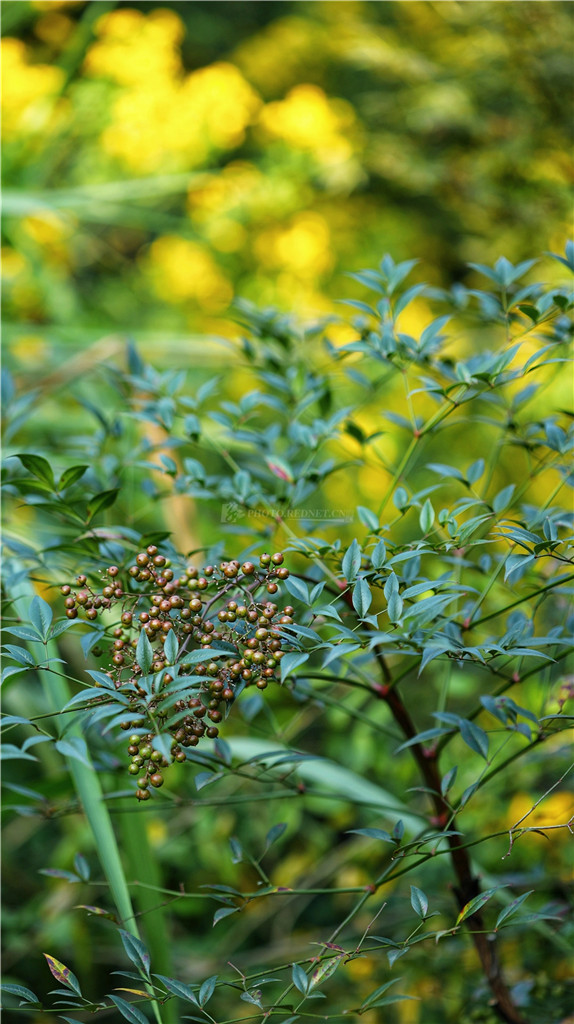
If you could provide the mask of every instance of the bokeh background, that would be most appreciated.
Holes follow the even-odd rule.
[[[443,285],[468,277],[466,261],[491,262],[502,253],[514,262],[545,250],[562,251],[570,217],[573,21],[569,2],[279,2],[99,3],[6,1],[3,5],[4,238],[3,243],[5,339],[17,369],[61,364],[63,354],[83,350],[106,334],[130,331],[146,351],[174,358],[200,333],[226,334],[235,330],[228,320],[229,303],[237,295],[307,316],[331,312],[344,272],[375,264],[385,250],[398,259],[420,257],[428,280]]]
[[[466,263],[492,263],[501,253],[515,263],[550,250],[560,253],[572,228],[573,6],[568,2],[365,2],[242,2],[134,3],[6,0],[2,6],[4,193],[3,234],[4,362],[31,417],[11,444],[59,460],[95,450],[94,415],[112,423],[96,469],[111,487],[121,475],[121,443],[113,432],[124,399],[97,367],[123,360],[127,336],[155,367],[189,370],[188,384],[209,379],[222,367],[221,339],[237,337],[231,305],[238,296],[309,319],[341,312],[337,297],[363,293],[344,273],[376,265],[385,251],[398,260],[419,257],[424,279],[434,286],[486,284]],[[43,780],[36,779],[36,765],[17,762],[19,779],[60,810],[52,819],[9,809],[5,834],[5,971],[45,992],[49,981],[40,950],[72,960],[76,971],[99,996],[118,955],[106,923],[74,911],[75,904],[106,902],[105,892],[38,875],[39,870],[73,870],[74,854],[83,850],[98,873],[88,828],[67,800],[69,782],[47,744],[41,747]],[[217,802],[212,806],[146,814],[145,868],[152,883],[193,887],[218,882],[243,885],[245,868],[232,865],[226,849],[230,833],[259,845],[280,816],[292,837],[270,864],[279,885],[305,873],[314,885],[329,877],[340,887],[368,884],[377,855],[338,849],[339,837],[356,823],[348,802],[318,802],[312,811],[258,804],[244,812]],[[431,974],[425,946],[415,959],[413,993],[421,999],[390,1010],[401,1024],[458,1021],[470,991],[487,1003],[470,949],[438,945]],[[469,822],[479,833],[504,829],[525,813],[555,776],[551,750],[523,766],[510,796],[503,781]],[[272,913],[243,918],[232,937],[246,964],[275,956],[288,960],[305,940],[318,909],[310,902],[288,930]],[[178,969],[189,981],[216,971],[220,949],[209,910],[200,902],[173,905]],[[170,531],[187,544],[215,543],[222,526],[184,495],[160,506],[139,488],[136,526]],[[566,834],[557,832],[551,846],[540,835],[527,837],[513,856],[511,882],[526,886],[552,877],[551,898],[562,900],[570,871]],[[506,941],[506,958],[517,979],[523,966],[535,980],[542,1004],[568,975],[567,952],[549,933],[541,933],[540,944],[529,946],[519,937]],[[345,717],[331,707],[313,725],[316,745],[360,774],[378,759],[372,731],[357,721],[350,744]],[[530,823],[563,822],[571,812],[571,798],[561,790],[551,795]],[[16,537],[50,543],[40,513],[18,507]],[[410,767],[390,756],[380,760],[380,783],[387,773],[396,792],[414,785]],[[374,961],[356,961],[348,970],[363,995],[379,981]],[[380,475],[363,470],[353,484],[367,506],[380,491]],[[432,315],[426,297],[410,306],[403,325],[416,334]],[[38,688],[12,687],[10,711],[28,714]],[[553,402],[565,408],[571,400],[568,377],[560,371],[553,385]],[[239,370],[220,383],[227,397],[238,399],[246,379]],[[359,420],[366,432],[381,428],[380,409],[363,406]],[[159,900],[153,892],[144,922],[160,929]],[[537,277],[562,283],[562,268],[549,260]],[[64,650],[69,664],[81,674],[84,657],[70,643]],[[328,333],[334,342],[350,336],[344,323],[332,322]],[[485,855],[486,870],[499,871],[502,848]],[[487,429],[477,428],[474,458],[488,445]],[[402,925],[402,902],[391,895],[393,922]],[[122,848],[128,850],[135,836],[123,817]],[[389,394],[389,408],[400,411],[403,391]],[[466,697],[463,677],[454,679],[455,696]],[[489,345],[490,325],[471,337]],[[339,505],[336,480],[324,499]],[[124,494],[120,517],[132,522]],[[439,867],[437,889],[449,883]],[[539,961],[546,941],[549,960]]]

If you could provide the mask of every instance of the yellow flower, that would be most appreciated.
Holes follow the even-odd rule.
[[[144,261],[144,267],[151,279],[158,295],[169,302],[178,303],[193,299],[205,310],[212,312],[224,309],[232,299],[233,293],[230,283],[223,275],[208,251],[197,243],[175,236],[162,236],[152,244]]]
[[[2,278],[7,281],[15,278],[23,272],[28,266],[26,259],[19,251],[7,246],[1,248],[1,258]]]
[[[261,112],[259,121],[265,132],[272,138],[282,139],[292,146],[314,153],[323,163],[336,163],[350,158],[353,151],[348,135],[355,122],[355,114],[350,104],[342,100],[328,98],[322,89],[313,84],[301,84],[294,87],[284,100],[267,104]]]
[[[563,791],[551,794],[529,813],[537,798],[525,792],[517,793],[511,801],[506,818],[507,827],[512,828],[520,819],[525,818],[520,823],[519,828],[535,828],[542,829],[546,826],[566,825],[572,818],[574,814],[574,798],[571,793]],[[567,828],[559,829],[552,827],[545,834],[550,841],[565,840],[571,837]],[[529,838],[533,841],[537,841],[543,837],[532,831],[521,838],[521,843]]]
[[[316,278],[333,266],[333,256],[330,246],[330,231],[326,220],[319,214],[311,212],[302,212],[294,217],[289,226],[283,229],[272,228],[262,232],[255,241],[255,251],[261,263],[265,266],[283,268],[300,279]]]
[[[46,65],[29,63],[29,50],[21,40],[9,37],[3,40],[1,45],[2,67],[2,136],[8,138],[45,128],[53,108],[52,99],[61,87],[63,80],[63,71],[59,68]]]
[[[120,84],[131,86],[138,84],[156,83],[163,78],[173,78],[182,74],[182,69],[179,48],[185,30],[180,18],[172,10],[164,9],[153,11],[147,16],[132,8],[110,12],[98,20],[96,28],[99,39],[88,49],[84,67],[90,75],[109,77]]]

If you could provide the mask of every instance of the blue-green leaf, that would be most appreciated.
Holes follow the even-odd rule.
[[[379,529],[379,519],[375,512],[368,508],[363,506],[357,506],[357,513],[361,522],[371,531],[375,531]]]
[[[136,649],[136,656],[137,662],[145,676],[150,672],[153,662],[153,650],[149,640],[144,630],[142,628]]]
[[[353,606],[361,619],[367,615],[372,601],[372,594],[366,580],[362,577],[357,580],[354,588],[352,598]]]
[[[412,884],[410,887],[411,901],[411,905],[419,917],[424,920],[426,918],[428,911],[428,899],[426,895],[422,890]]]
[[[122,1015],[123,1018],[132,1024],[150,1024],[147,1018],[139,1009],[122,998],[111,994],[109,997]]]
[[[288,652],[282,659],[280,663],[281,673],[281,682],[284,682],[287,677],[297,668],[309,659],[309,654],[302,652]]]
[[[466,744],[486,760],[488,759],[489,741],[487,733],[473,722],[465,719],[461,719],[459,725],[461,736]]]
[[[344,557],[342,563],[342,570],[345,577],[348,582],[354,582],[361,565],[362,550],[355,538],[353,540]]]
[[[172,665],[176,663],[178,651],[178,643],[176,634],[174,629],[172,629],[168,632],[163,650],[168,665]]]

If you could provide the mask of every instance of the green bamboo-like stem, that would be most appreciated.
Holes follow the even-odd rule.
[[[64,758],[76,792],[91,829],[96,850],[113,898],[122,927],[136,938],[140,937],[118,845],[99,777],[92,764],[90,756],[87,751],[87,764],[73,757]],[[65,678],[44,669],[36,669],[48,705],[56,710],[61,708],[72,698]],[[36,595],[30,580],[26,578],[21,580],[11,588],[10,594],[13,606],[22,620],[26,620],[26,603]],[[49,641],[44,645],[46,657],[57,657],[58,651],[55,641]],[[163,1024],[159,1006],[149,989],[156,1024]],[[66,729],[66,737],[83,737],[79,725],[74,724]],[[64,726],[56,714],[55,721],[58,734],[62,733]]]

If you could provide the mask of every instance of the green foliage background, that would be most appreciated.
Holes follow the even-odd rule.
[[[118,508],[103,517],[104,528],[120,520],[145,533],[171,533],[184,551],[220,542],[219,506],[199,504],[171,484],[167,423],[126,420],[127,384],[115,366],[138,372],[137,355],[126,361],[126,338],[160,371],[187,371],[192,394],[226,364],[218,399],[237,401],[253,384],[253,373],[240,359],[231,300],[239,296],[294,313],[300,321],[332,316],[327,337],[337,346],[355,337],[335,300],[345,293],[366,297],[357,282],[342,284],[342,273],[376,265],[385,250],[398,259],[421,257],[424,279],[437,289],[484,287],[484,279],[467,262],[492,263],[502,253],[515,263],[544,250],[563,252],[571,211],[572,12],[569,3],[284,3],[24,3],[4,2],[4,362],[16,380],[18,396],[6,445],[41,453],[57,466],[90,462],[91,484],[123,487]],[[106,922],[71,909],[77,903],[99,903],[93,891],[37,874],[40,869],[72,870],[78,850],[96,864],[90,833],[76,811],[56,753],[47,744],[37,747],[43,777],[44,815],[8,813],[5,837],[5,972],[45,991],[47,972],[38,961],[41,949],[61,957],[98,995],[115,953]],[[261,844],[280,813],[275,806],[208,802],[203,807],[163,805],[135,824],[137,807],[118,815],[122,848],[147,885],[194,889],[214,883],[254,885],[249,867],[231,864],[227,837],[235,832],[249,849]],[[317,800],[311,814],[286,799],[279,810],[290,837],[272,850],[268,866],[278,885],[300,876],[316,887],[328,876],[342,888],[368,885],[378,852],[342,846],[343,834],[358,823],[347,801]],[[409,992],[422,998],[390,1009],[399,1024],[425,1024],[488,1002],[469,949],[460,941],[457,974],[452,974],[453,947],[438,945],[430,977],[426,952],[413,952]],[[377,762],[377,783],[396,792],[418,783],[409,764],[381,750],[356,701],[353,727],[336,707],[309,712],[304,742],[360,774]],[[232,934],[234,948],[259,963],[267,952],[288,962],[325,907],[309,899],[287,925],[268,910],[244,915]],[[50,601],[64,570],[78,572],[77,549],[65,551],[73,530],[55,526],[30,505],[9,511],[5,527],[22,543],[55,548],[36,573],[36,588]],[[503,780],[470,815],[470,827],[481,832],[507,828],[555,780],[556,769],[539,755],[517,774],[510,807]],[[360,383],[336,380],[349,401],[351,426],[332,452],[343,460],[357,458],[360,438],[385,428],[381,413],[405,414],[404,386],[391,379],[382,399]],[[221,938],[211,927],[213,908],[198,900],[173,903],[179,969],[193,961],[192,981],[216,972]],[[558,1008],[567,961],[561,941],[542,930],[531,944],[507,940],[507,961],[536,977],[541,1004],[552,995]],[[562,833],[546,852],[543,838],[530,837],[514,853],[512,881],[525,886],[548,870],[556,882],[544,892],[562,908],[569,860]],[[492,325],[463,316],[454,358],[492,346]],[[358,504],[379,506],[381,473],[367,461],[349,480]],[[549,372],[543,400],[534,398],[534,411],[570,405],[570,378],[561,371]],[[461,450],[452,432],[453,461],[471,462],[492,448],[492,427],[477,419],[470,449]],[[431,317],[432,300],[425,294],[402,313],[401,328],[418,336]],[[505,452],[494,483],[522,482],[530,470],[513,452]],[[362,996],[379,982],[371,961],[357,961],[348,970]],[[138,905],[149,934],[162,928],[159,892]],[[24,714],[36,690],[12,685],[9,712]],[[323,504],[341,506],[341,479],[335,475],[321,486]],[[67,635],[62,643],[67,662],[81,677],[84,660]],[[563,823],[571,812],[568,795],[561,792],[548,812]],[[37,769],[30,761],[12,779],[35,790]],[[563,268],[548,261],[541,274],[546,284],[562,285]],[[325,356],[306,338],[310,372],[320,371]],[[225,462],[215,446],[200,458],[217,473]],[[454,673],[454,700],[465,701],[468,680]],[[502,847],[484,858],[483,871],[498,870]],[[393,924],[400,928],[405,905],[391,897]],[[278,703],[273,712],[286,730],[293,712]],[[155,380],[154,401],[170,393],[170,379]],[[344,914],[346,896],[336,896],[325,914]],[[356,532],[356,523],[339,528],[345,547]],[[432,879],[437,890],[448,880],[439,865]],[[388,437],[390,462],[401,454]],[[123,472],[134,451],[141,464]],[[434,461],[447,461],[437,442]],[[546,498],[534,485],[533,502]]]

